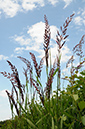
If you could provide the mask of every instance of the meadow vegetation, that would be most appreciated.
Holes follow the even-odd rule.
[[[22,85],[19,76],[17,68],[9,61],[7,60],[8,63],[13,73],[1,72],[3,76],[9,79],[12,85],[12,89],[10,94],[8,90],[6,90],[6,92],[9,100],[11,112],[12,114],[12,118],[10,121],[6,121],[1,128],[2,129],[85,129],[85,71],[83,65],[84,67],[85,59],[83,53],[82,47],[84,43],[84,41],[85,35],[83,35],[79,43],[75,46],[73,46],[73,54],[66,64],[66,68],[69,67],[70,71],[70,75],[68,76],[65,75],[62,79],[61,74],[62,70],[61,69],[61,51],[69,35],[67,35],[67,29],[69,24],[72,20],[74,14],[73,14],[65,20],[64,24],[60,28],[60,33],[58,30],[56,37],[57,51],[55,54],[58,52],[54,61],[52,65],[51,58],[51,52],[49,55],[50,47],[51,34],[50,29],[46,15],[44,16],[45,24],[44,42],[43,45],[45,56],[40,60],[40,64],[38,64],[35,55],[31,52],[29,52],[31,58],[34,65],[32,67],[32,63],[27,59],[20,56],[18,56],[19,59],[25,63],[26,67],[23,69],[26,80],[26,84]],[[44,63],[44,60],[46,63],[46,84],[45,88],[41,82],[42,78],[41,77],[42,72]],[[77,66],[74,65],[75,57],[76,56],[78,56],[79,60],[79,62]],[[68,81],[68,85],[63,87],[62,80],[67,81]],[[53,81],[55,77],[56,79],[56,83],[54,84]],[[53,89],[53,84],[56,88],[55,92]],[[17,116],[16,114],[15,116],[14,108],[16,111]],[[34,73],[33,68],[34,68],[36,75]],[[63,88],[61,88],[61,84],[62,85]],[[50,57],[50,62],[49,60]]]

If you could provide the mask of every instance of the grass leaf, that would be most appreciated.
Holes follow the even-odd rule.
[[[57,68],[53,74],[53,78],[55,76],[58,71],[59,68]]]
[[[35,75],[35,76],[37,80],[37,81],[42,88],[42,85],[38,78],[39,77]]]
[[[43,119],[49,115],[49,113],[47,114],[37,121],[36,125],[42,121]]]
[[[35,129],[38,129],[33,122],[28,119],[29,118],[24,118],[29,124],[29,125]]]
[[[54,124],[54,120],[52,116],[52,129],[55,129]]]
[[[42,113],[38,107],[36,103],[35,106],[38,112],[42,115]]]

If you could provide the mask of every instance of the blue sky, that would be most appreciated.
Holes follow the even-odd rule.
[[[52,49],[51,47],[52,59],[52,63],[54,59],[56,54],[57,54],[56,49],[57,51],[56,44],[56,34],[58,29],[59,31],[59,27],[62,26],[67,17],[69,17],[72,13],[76,13],[73,19],[68,28],[67,34],[69,34],[69,36],[65,45],[62,50],[62,56],[61,63],[62,61],[62,66],[65,66],[66,63],[72,54],[72,48],[78,43],[85,32],[85,0],[0,0],[0,71],[4,71],[11,72],[11,71],[6,61],[7,60],[9,60],[17,67],[20,74],[20,78],[23,84],[23,77],[24,77],[22,73],[23,71],[22,67],[25,66],[17,57],[19,55],[25,57],[30,60],[30,56],[29,53],[30,51],[34,53],[35,54],[38,61],[40,60],[40,58],[44,56],[43,46],[44,26],[45,28],[44,19],[44,18],[45,13],[47,17],[49,22],[51,33],[51,43]],[[8,99],[6,94],[5,91],[7,88],[10,92],[12,86],[11,85],[8,79],[4,78],[1,74],[0,77],[0,120],[10,119],[11,115]],[[66,67],[63,67],[62,72],[69,72],[64,68]],[[85,52],[85,45],[83,45],[83,49]]]

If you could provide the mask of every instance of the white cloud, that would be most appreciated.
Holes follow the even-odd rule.
[[[79,8],[79,12],[78,10],[77,15],[74,19],[74,23],[77,25],[85,25],[85,9],[83,9]]]
[[[58,0],[47,0],[53,5],[54,5],[60,1]]]
[[[15,49],[15,52],[20,53],[24,50],[28,50],[32,51],[30,50],[38,51],[39,53],[40,48],[42,45],[44,41],[44,37],[43,39],[44,35],[44,31],[45,25],[43,22],[39,22],[35,24],[28,28],[27,34],[28,34],[30,38],[25,37],[24,35],[20,36],[15,35],[13,38],[16,42],[20,44],[20,46],[25,46],[23,47],[19,47]]]
[[[5,60],[9,57],[3,55],[0,55],[0,60]]]
[[[22,53],[22,51],[26,48],[22,47],[16,47],[18,48],[14,48],[16,49],[14,50],[17,54]]]
[[[23,12],[24,10],[27,11],[32,10],[37,7],[39,6],[42,7],[45,5],[44,2],[44,0],[23,0],[21,1],[17,0],[0,0],[0,15],[2,12],[6,14],[5,15],[9,17],[13,17],[19,12]]]
[[[22,6],[22,8],[26,10],[26,11],[31,10],[32,10],[37,7],[36,6],[35,4],[31,4],[25,1],[23,1]]]
[[[15,51],[15,52],[20,53],[24,50],[28,51],[26,50],[34,51],[39,53],[39,56],[37,57],[42,58],[44,55],[43,45],[44,41],[44,35],[45,23],[43,22],[39,22],[35,24],[28,28],[27,34],[29,35],[27,36],[31,38],[27,38],[24,36],[16,36],[14,37],[16,42],[17,42],[19,43],[21,47],[16,48]],[[50,26],[51,36],[51,43],[50,41],[51,48],[52,62],[53,62],[56,56],[57,52],[56,36],[57,29],[58,30],[59,30],[56,26],[52,25]],[[62,50],[62,56],[61,60],[62,62],[66,62],[69,58],[71,56],[68,56],[72,53],[70,53],[70,49],[66,46],[64,46]]]
[[[21,53],[23,49],[24,50],[32,50],[37,51],[41,53],[40,48],[43,47],[44,39],[44,33],[45,23],[43,22],[39,22],[35,24],[28,28],[27,34],[28,34],[30,38],[26,38],[24,35],[20,36],[15,35],[13,38],[16,42],[20,44],[20,46],[25,46],[23,47],[25,48],[21,47],[21,50],[20,47],[15,49],[15,52]],[[51,27],[50,25],[51,35],[51,39],[55,40],[56,38],[56,31],[58,30],[57,27],[52,25]]]
[[[22,8],[26,10],[26,11],[31,10],[32,10],[38,6],[39,4],[42,8],[44,5],[44,1],[42,0],[23,0],[22,4]],[[38,4],[38,5],[37,6],[37,4]]]
[[[3,13],[8,17],[12,17],[17,16],[15,15],[19,12],[23,12],[27,11],[32,10],[39,7],[44,7],[46,3],[46,1],[44,0],[0,0],[0,15],[2,13],[3,15]],[[49,3],[54,6],[56,5],[57,2],[58,4],[59,0],[48,0],[48,4]],[[74,0],[62,0],[66,3],[65,4],[64,8],[65,8]]]
[[[56,34],[57,30],[59,30],[56,26],[52,25],[51,27],[50,25],[51,37],[51,38],[55,40],[56,38]]]
[[[69,70],[67,69],[69,68],[64,68],[62,71],[62,75],[66,76],[66,74],[70,74]]]
[[[64,9],[74,0],[63,0],[65,3]]]
[[[20,5],[15,1],[17,0],[10,1],[12,0],[0,0],[0,10],[2,10],[6,15],[10,17],[14,17],[20,9]]]
[[[79,16],[75,17],[74,20],[75,24],[80,25],[82,24],[82,20],[84,20]]]
[[[1,92],[0,90],[0,121],[6,120],[11,118],[11,113],[10,106],[7,95],[5,91],[6,90],[2,90]]]
[[[0,90],[0,96],[3,97],[7,97],[7,95],[5,91],[6,90],[2,90],[1,92]]]
[[[20,44],[21,46],[26,45],[28,45],[30,43],[30,39],[25,37],[24,35],[20,36],[15,35],[14,38],[14,40]]]
[[[33,41],[34,40],[36,42],[36,46],[38,44],[39,46],[42,42],[43,44],[44,39],[43,41],[44,32],[45,24],[43,22],[39,22],[37,23],[33,25],[32,24],[32,28],[31,26],[27,32],[31,37]]]
[[[61,60],[63,63],[68,61],[71,56],[71,52],[69,48],[67,46],[63,46],[62,51],[61,49],[61,53],[62,55]]]

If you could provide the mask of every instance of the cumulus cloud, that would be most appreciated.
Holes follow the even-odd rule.
[[[33,10],[35,8],[39,5],[42,7],[44,6],[44,1],[42,0],[23,0],[22,4],[22,8],[27,11],[29,10]]]
[[[82,24],[82,20],[84,20],[79,16],[75,17],[74,20],[75,24],[80,25]]]
[[[30,11],[36,8],[40,7],[44,7],[46,3],[46,1],[44,0],[21,0],[23,1],[19,0],[0,0],[0,14],[4,14],[3,13],[8,17],[12,17],[11,18],[15,16],[17,16],[15,15],[19,12],[23,12],[28,11],[30,10]],[[61,1],[58,0],[47,0],[49,5],[49,3],[54,6],[57,5],[55,4]],[[65,4],[64,8],[65,8],[74,0],[62,0],[66,3]]]
[[[45,24],[42,22],[38,22],[40,23],[37,23],[33,25],[32,24],[32,28],[31,26],[27,32],[32,38],[32,40],[33,40],[37,43],[35,44],[41,45],[39,44],[43,43],[43,39],[44,33]]]
[[[85,25],[85,9],[83,9],[79,8],[79,12],[78,10],[77,15],[74,19],[74,22],[75,24],[80,26],[81,25]]]
[[[71,52],[69,48],[67,46],[63,46],[62,51],[61,49],[61,53],[62,57],[61,55],[61,61],[64,63],[68,61],[71,56]]]
[[[26,48],[22,47],[18,47],[16,48],[15,48],[14,52],[16,52],[18,54],[22,53],[22,51]]]
[[[12,0],[0,0],[0,10],[4,12],[7,16],[12,17],[14,17],[16,15],[20,8],[20,6],[17,2],[16,0],[10,1]]]
[[[36,5],[32,3],[28,2],[26,1],[28,0],[24,0],[22,4],[22,8],[27,11],[30,10],[34,10],[32,9],[36,8]]]
[[[0,55],[0,60],[5,60],[9,57],[3,55]]]
[[[52,25],[51,27],[50,25],[51,37],[54,41],[56,38],[56,34],[57,30],[59,30],[56,26]]]
[[[6,99],[7,95],[5,91],[6,90],[1,90],[3,91],[0,91],[0,95],[1,97],[5,97]]]
[[[70,6],[70,3],[74,0],[63,0],[65,3],[64,10],[69,4]]]
[[[23,1],[15,0],[11,1],[13,0],[0,0],[0,13],[4,12],[3,13],[7,16],[10,17],[14,17],[17,13],[23,11],[21,12],[26,11],[33,10],[35,8],[39,6],[42,7],[45,5],[44,2],[44,0],[21,0]]]
[[[53,5],[54,5],[60,1],[58,0],[47,0]]]
[[[21,46],[25,46],[29,44],[30,44],[30,39],[25,37],[24,35],[20,36],[15,35],[14,38],[14,40],[20,44]]]

